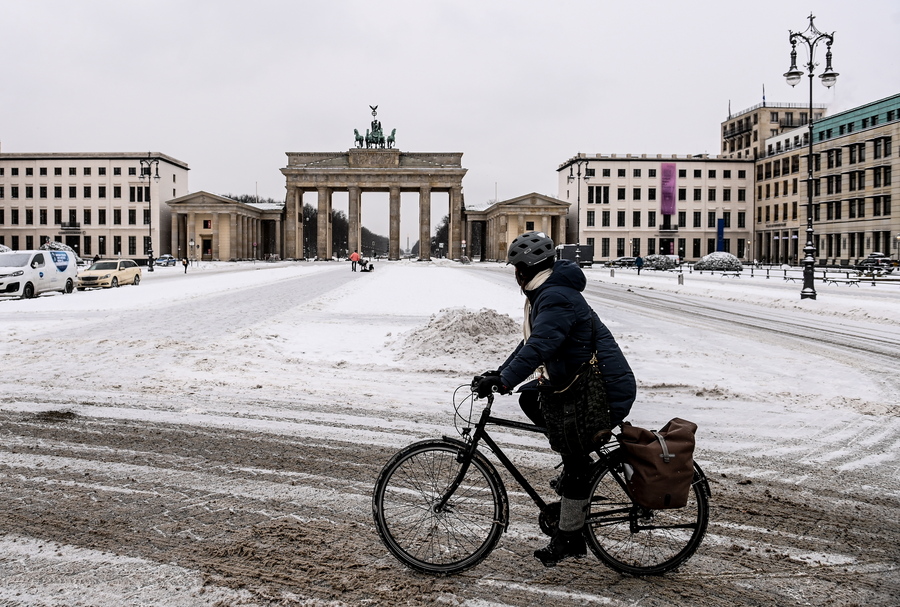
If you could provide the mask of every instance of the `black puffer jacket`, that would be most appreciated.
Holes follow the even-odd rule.
[[[531,316],[532,332],[527,342],[521,342],[500,368],[501,380],[505,386],[512,387],[527,379],[540,365],[544,365],[554,386],[566,385],[580,365],[590,359],[593,349],[591,345],[592,317],[596,334],[596,348],[610,404],[613,424],[618,424],[627,416],[635,399],[636,387],[634,375],[613,336],[581,294],[586,285],[585,275],[577,265],[569,261],[561,260],[554,263],[552,275],[539,287],[525,294],[532,303]],[[526,383],[525,389],[534,388]]]

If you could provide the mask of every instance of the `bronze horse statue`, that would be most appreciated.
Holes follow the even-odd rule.
[[[392,129],[391,133],[387,138],[386,142],[387,148],[392,148],[395,142],[395,140],[396,128]]]
[[[357,129],[354,129],[355,141],[355,146],[361,148],[362,148],[364,144],[364,137],[359,133]]]

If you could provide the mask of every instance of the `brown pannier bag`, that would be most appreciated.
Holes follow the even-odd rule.
[[[684,507],[687,502],[694,474],[693,455],[697,425],[689,421],[674,417],[659,432],[633,426],[628,422],[622,422],[622,430],[617,438],[625,454],[624,462],[633,469],[629,479],[626,467],[627,484],[636,503],[648,509],[671,509]]]

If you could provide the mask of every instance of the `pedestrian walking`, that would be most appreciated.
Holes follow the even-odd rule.
[[[187,257],[182,259],[182,264],[184,268],[184,272],[185,274],[187,273],[188,263]]]
[[[360,255],[355,249],[349,258],[351,262],[351,270],[356,273],[357,270],[357,265],[360,260]]]
[[[637,268],[637,274],[640,275],[641,270],[644,264],[644,260],[641,256],[637,256],[634,263],[636,268]]]

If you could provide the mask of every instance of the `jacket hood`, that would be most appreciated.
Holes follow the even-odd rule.
[[[566,287],[574,289],[579,292],[583,291],[586,285],[586,278],[580,267],[573,262],[568,260],[557,260],[554,265],[552,273],[542,285],[533,291],[527,293],[528,297],[533,297],[543,290],[550,287]]]

